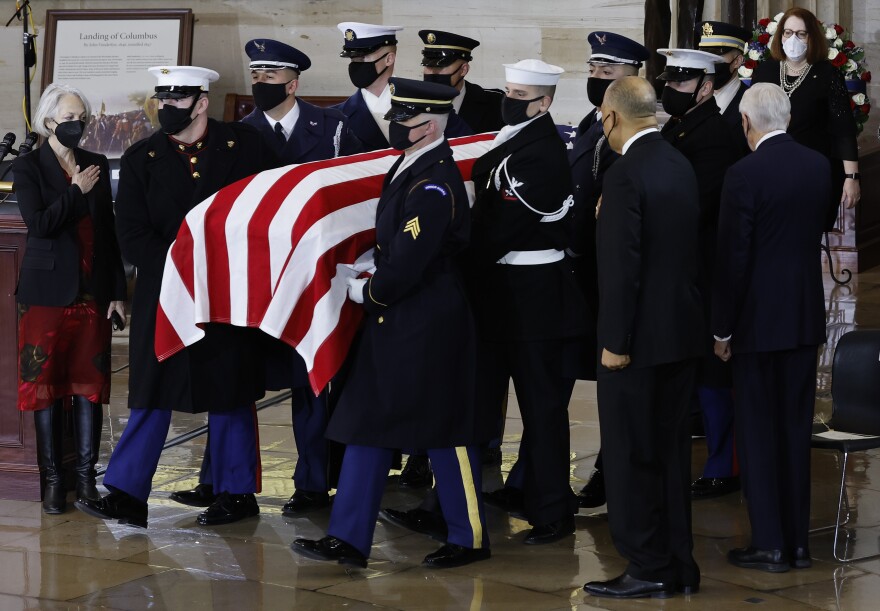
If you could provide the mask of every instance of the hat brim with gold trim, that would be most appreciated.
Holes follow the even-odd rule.
[[[459,60],[468,62],[473,60],[472,51],[481,43],[474,39],[454,33],[436,30],[420,30],[419,36],[424,44],[422,52],[423,57],[421,65],[427,67],[446,67]]]
[[[398,122],[406,120],[424,113],[435,114],[446,114],[453,110],[453,100],[459,93],[457,89],[446,85],[411,79],[392,77],[390,81],[391,101],[391,109],[384,115],[385,120]]]
[[[701,36],[698,45],[698,49],[717,53],[721,53],[733,50],[744,52],[746,46],[752,35],[751,31],[728,23],[713,21],[704,21],[701,26]]]

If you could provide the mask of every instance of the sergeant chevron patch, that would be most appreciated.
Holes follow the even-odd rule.
[[[414,218],[406,222],[403,232],[406,233],[410,233],[413,239],[416,240],[421,231],[418,217],[414,217]]]

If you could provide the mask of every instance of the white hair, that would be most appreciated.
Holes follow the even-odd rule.
[[[87,123],[91,117],[91,107],[88,100],[81,90],[69,85],[52,83],[46,87],[39,101],[32,123],[32,127],[35,132],[45,138],[50,137],[52,133],[46,126],[46,121],[54,118],[61,100],[68,95],[77,96],[84,106]]]
[[[791,109],[791,102],[780,86],[770,83],[757,83],[748,88],[745,92],[739,106],[739,112],[748,116],[752,126],[757,132],[766,133],[777,130],[786,130],[790,121]]]

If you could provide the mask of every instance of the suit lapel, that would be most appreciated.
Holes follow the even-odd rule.
[[[299,116],[286,146],[286,153],[283,158],[295,164],[318,144],[323,127],[323,113],[315,107],[298,99],[297,103],[300,107]]]
[[[42,167],[48,168],[47,177],[49,184],[56,193],[62,193],[68,188],[68,183],[65,177],[65,173],[61,166],[50,145],[46,142],[39,148],[40,154],[40,159]]]

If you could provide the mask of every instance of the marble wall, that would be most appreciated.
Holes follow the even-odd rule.
[[[416,32],[423,28],[450,29],[483,41],[475,52],[470,79],[485,86],[504,87],[502,64],[527,57],[540,57],[567,70],[560,83],[553,112],[559,123],[576,123],[591,108],[586,100],[586,34],[595,29],[608,29],[641,40],[644,15],[644,0],[556,0],[547,3],[530,0],[483,1],[447,0],[441,4],[419,0],[193,0],[173,3],[166,0],[106,0],[78,1],[65,0],[53,2],[35,2],[37,31],[42,34],[46,9],[192,8],[195,16],[193,63],[218,70],[222,80],[211,89],[212,116],[221,116],[224,96],[229,92],[248,93],[247,59],[242,50],[245,42],[253,37],[267,37],[287,41],[306,52],[313,59],[313,67],[302,76],[300,92],[305,95],[348,95],[352,89],[346,73],[346,60],[338,57],[342,37],[334,25],[341,21],[359,21],[402,25],[396,75],[420,78],[420,42]],[[24,125],[20,108],[22,95],[21,26],[15,24],[0,31],[0,77],[5,84],[0,90],[0,133],[14,131],[21,136]],[[874,0],[807,0],[825,20],[830,7],[851,8],[857,40],[866,42],[870,57],[876,57],[877,74],[880,81],[880,5]],[[44,43],[41,35],[37,40],[39,62],[31,89],[35,107],[41,88],[40,78]],[[723,0],[705,0],[704,18],[718,18]],[[773,0],[760,0],[769,9],[790,3]],[[871,123],[871,144],[880,113],[879,108]],[[875,100],[880,100],[878,84],[870,89]]]

